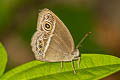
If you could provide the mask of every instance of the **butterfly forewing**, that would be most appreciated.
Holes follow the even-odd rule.
[[[72,52],[74,51],[74,43],[71,35],[69,31],[62,21],[51,11],[47,9],[43,9],[39,14],[37,28],[37,32],[39,33],[40,31],[40,34],[35,35],[33,37],[32,42],[31,44],[33,49],[32,49],[36,56],[36,54],[38,54],[36,59],[40,60],[41,61],[55,62],[64,61],[71,61],[73,58]],[[38,46],[36,45],[41,43],[37,42],[38,40],[39,39],[35,37],[39,37],[37,36],[39,35],[40,38],[42,36],[42,40],[44,45],[43,46],[43,53],[36,51],[35,52],[35,47],[36,47]],[[42,46],[37,47],[39,48]],[[42,32],[42,35],[41,34]]]

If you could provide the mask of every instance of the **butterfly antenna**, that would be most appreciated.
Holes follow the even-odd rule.
[[[86,33],[82,39],[80,41],[76,47],[76,49],[77,49],[83,45],[80,44],[82,44],[84,40],[88,37],[88,35],[92,33],[93,32],[89,32],[87,33]]]

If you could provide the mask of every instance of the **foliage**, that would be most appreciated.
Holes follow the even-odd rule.
[[[95,25],[95,13],[92,9],[79,6],[73,7],[72,5],[54,4],[46,3],[46,0],[1,0],[0,3],[0,37],[1,39],[8,36],[8,34],[17,34],[17,36],[22,37],[26,42],[26,43],[30,44],[31,38],[34,32],[35,32],[37,19],[39,11],[38,12],[39,9],[48,8],[54,12],[65,24],[70,31],[74,39],[76,45],[86,32],[91,31],[92,31],[93,25],[94,23]],[[51,63],[36,61],[32,61],[17,67],[9,71],[5,72],[5,70],[7,62],[7,54],[5,49],[1,43],[0,44],[0,80],[25,80],[29,79],[36,80],[46,80],[50,79],[55,80],[62,80],[60,79],[66,80],[66,79],[70,80],[74,79],[75,80],[97,80],[103,78],[112,74],[120,70],[120,59],[116,57],[109,55],[97,54],[100,53],[110,53],[107,51],[105,51],[92,40],[89,40],[83,44],[84,47],[79,51],[84,52],[86,53],[82,53],[81,58],[80,69],[77,68],[77,61],[75,61],[75,67],[77,74],[73,74],[73,70],[70,62],[65,62],[64,65],[62,72],[58,72],[60,67],[60,63]],[[94,39],[94,36],[91,36],[91,39]],[[96,34],[94,30],[93,35]]]
[[[74,61],[77,74],[74,74],[72,68],[71,63],[69,62],[64,62],[64,66],[62,72],[58,72],[60,67],[60,63],[52,63],[36,61],[32,61],[17,67],[3,74],[7,61],[7,55],[5,50],[1,43],[0,45],[0,80],[26,80],[30,79],[35,80],[66,80],[97,80],[105,77],[120,70],[120,58],[115,57],[110,55],[98,54],[88,54],[86,53],[81,55],[80,69],[77,68],[77,61]]]
[[[6,66],[7,60],[7,55],[5,49],[0,42],[0,76],[2,76],[4,72]]]

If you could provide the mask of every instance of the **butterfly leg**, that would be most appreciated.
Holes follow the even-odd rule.
[[[78,70],[80,67],[80,57],[78,57]]]
[[[74,63],[75,62],[71,61],[73,70],[74,70],[74,74],[76,74],[75,67],[74,68]]]
[[[59,72],[61,72],[63,67],[63,62],[61,60],[61,63],[60,67]]]

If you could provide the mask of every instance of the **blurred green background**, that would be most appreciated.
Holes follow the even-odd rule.
[[[53,11],[64,23],[70,31],[73,37],[76,46],[81,39],[84,35],[86,33],[91,31],[92,32],[93,32],[86,40],[83,44],[83,47],[79,49],[81,53],[90,53],[103,54],[107,54],[111,53],[113,55],[117,55],[112,53],[116,50],[117,53],[118,51],[117,52],[116,48],[110,47],[106,47],[104,44],[104,42],[107,44],[104,40],[107,40],[108,38],[107,42],[112,43],[109,40],[109,39],[114,39],[111,37],[109,38],[103,37],[102,39],[101,35],[104,36],[104,34],[108,29],[107,27],[107,29],[103,27],[105,22],[109,22],[109,24],[112,23],[106,19],[112,20],[113,24],[115,20],[112,18],[108,16],[107,17],[105,16],[109,14],[109,11],[107,12],[104,11],[104,9],[110,9],[109,8],[108,4],[107,6],[108,8],[104,5],[104,8],[103,5],[102,7],[103,3],[107,3],[108,0],[105,2],[102,0],[101,1],[97,0],[90,0],[92,1],[84,0],[86,1],[82,0],[0,0],[0,40],[4,45],[7,50],[8,54],[8,63],[7,70],[17,66],[26,62],[34,60],[34,56],[30,46],[31,38],[35,31],[36,31],[36,27],[38,15],[41,9],[46,8],[47,8]],[[108,33],[106,34],[109,34],[105,36],[107,36],[112,35]],[[102,44],[101,42],[101,38],[103,42]],[[112,14],[111,14],[109,15],[114,15]],[[102,28],[101,26],[102,23]],[[106,23],[105,26],[106,28]],[[100,37],[100,41],[99,39]]]

